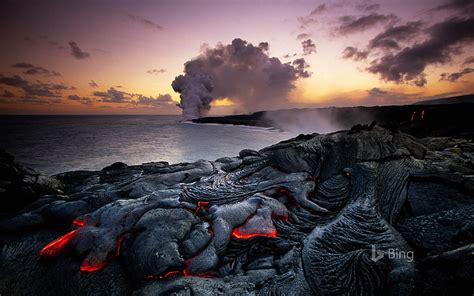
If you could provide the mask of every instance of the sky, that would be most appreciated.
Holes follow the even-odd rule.
[[[213,115],[232,114],[278,108],[410,104],[423,99],[474,93],[474,0],[363,1],[249,0],[168,0],[164,1],[114,0],[55,1],[47,0],[3,0],[0,4],[0,114],[181,114],[182,110],[195,103],[190,83],[173,87],[172,82],[180,75],[193,78],[204,75],[213,88],[205,95],[198,98],[199,115]]]

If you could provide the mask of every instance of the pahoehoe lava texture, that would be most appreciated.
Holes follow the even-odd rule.
[[[82,295],[86,294],[139,295],[327,295],[394,295],[473,294],[474,208],[473,145],[469,140],[449,138],[417,138],[376,126],[355,129],[324,135],[302,135],[258,151],[242,150],[238,156],[191,163],[170,164],[161,162],[133,166],[117,163],[98,171],[80,171],[64,173],[48,178],[19,166],[5,153],[1,160],[2,199],[14,205],[3,211],[0,222],[0,295]]]

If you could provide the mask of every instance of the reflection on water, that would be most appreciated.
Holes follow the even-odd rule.
[[[240,150],[248,148],[257,150],[290,137],[285,133],[256,128],[221,125],[200,125],[179,122],[180,116],[0,116],[1,148],[14,155],[16,160],[48,174],[74,170],[97,170],[120,160],[130,165],[156,161],[167,161],[171,163],[195,161],[199,159],[213,160],[219,157],[237,155]]]

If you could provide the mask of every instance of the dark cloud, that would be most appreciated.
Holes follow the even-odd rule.
[[[0,94],[0,97],[7,98],[13,98],[15,97],[14,93],[11,92],[7,90],[3,90],[3,92],[4,93]]]
[[[25,93],[25,95],[31,96],[44,97],[60,97],[60,93],[53,86],[46,84],[39,83],[37,84],[29,84],[23,87],[22,88]]]
[[[383,80],[399,83],[414,83],[419,86],[423,86],[426,81],[424,77],[424,70],[428,65],[437,64],[445,64],[451,60],[451,56],[460,53],[462,47],[474,42],[474,18],[451,18],[431,26],[427,31],[428,36],[422,43],[415,43],[412,47],[407,47],[396,53],[389,53],[379,59],[372,61],[370,67],[366,68],[369,72],[380,75]]]
[[[318,23],[316,22],[318,21],[314,18],[307,16],[303,17],[298,17],[297,19],[300,24],[300,28],[302,29],[306,29],[309,25]]]
[[[380,4],[375,4],[361,3],[363,4],[358,4],[356,5],[356,9],[360,11],[367,12],[377,11],[380,7]]]
[[[146,73],[151,74],[161,74],[166,72],[167,70],[162,68],[160,69],[153,69],[146,71]]]
[[[445,3],[434,8],[433,10],[455,10],[462,13],[469,14],[470,14],[474,12],[474,1],[470,0],[452,0],[445,2]]]
[[[336,32],[342,35],[347,35],[364,31],[372,28],[378,25],[396,21],[398,18],[392,14],[387,15],[372,13],[371,14],[359,17],[355,16],[344,16],[339,18],[340,25],[336,28]]]
[[[202,116],[210,109],[212,100],[225,97],[229,98],[247,111],[252,111],[280,107],[288,102],[289,91],[294,88],[294,84],[298,78],[308,77],[309,73],[305,70],[308,66],[301,62],[292,63],[282,63],[278,58],[268,56],[267,51],[246,41],[237,38],[227,45],[219,44],[214,48],[204,48],[200,56],[185,63],[184,75],[180,75],[173,81],[172,86],[175,91],[180,93],[181,100],[180,104],[185,118],[192,118]]]
[[[77,59],[83,59],[91,57],[89,53],[84,51],[80,48],[79,47],[76,42],[72,41],[68,43],[71,49],[71,55]]]
[[[298,76],[302,78],[306,78],[311,76],[312,73],[309,72],[305,69],[309,68],[309,66],[306,62],[304,58],[300,58],[293,61],[292,64],[295,68],[298,73],[299,73]]]
[[[11,66],[15,68],[24,69],[23,74],[34,75],[57,76],[61,76],[61,74],[55,71],[51,71],[42,67],[33,65],[33,64],[21,62],[19,63],[14,64]]]
[[[81,97],[77,95],[69,95],[67,98],[70,100],[78,102],[85,105],[90,105],[94,102],[93,101],[91,98],[85,97]]]
[[[3,97],[7,97],[13,99],[7,102],[16,102],[33,103],[37,104],[42,103],[48,104],[55,103],[60,103],[63,91],[74,89],[73,87],[69,87],[61,83],[57,84],[53,83],[45,83],[38,81],[32,83],[17,75],[7,76],[0,75],[0,84],[8,86],[20,92],[20,94],[16,95],[9,91],[5,91]],[[8,93],[8,96],[4,95]]]
[[[343,58],[346,59],[352,59],[356,61],[358,61],[363,60],[367,58],[369,53],[368,51],[363,51],[359,50],[355,47],[354,47],[349,46],[345,48],[343,52]]]
[[[321,4],[311,11],[310,16],[314,16],[319,14],[327,10],[327,6],[324,2],[323,4]]]
[[[93,96],[99,97],[101,102],[112,103],[131,103],[132,99],[131,95],[125,92],[117,90],[116,89],[112,87],[106,91],[99,91],[93,92]]]
[[[302,41],[302,44],[301,42],[303,49],[303,55],[309,55],[313,53],[316,53],[316,46],[311,39],[307,39],[307,40]]]
[[[305,16],[299,17],[297,19],[300,24],[300,28],[305,28],[309,25],[315,23],[317,23],[316,17],[328,9],[326,4],[320,4],[320,5],[313,9],[310,13],[310,14]],[[299,38],[297,36],[297,39],[305,39],[311,36],[308,35],[310,34],[306,34],[307,36]],[[299,34],[302,35],[306,35],[304,34]]]
[[[311,37],[311,34],[305,33],[300,33],[302,34],[298,34],[296,38],[298,40],[307,39]]]
[[[379,34],[369,41],[369,49],[379,48],[384,49],[400,49],[399,42],[409,40],[413,37],[418,34],[422,26],[422,22],[409,22],[404,25],[396,26],[392,26],[387,29],[383,32]]]
[[[381,90],[380,88],[375,87],[369,90],[367,90],[368,95],[373,96],[383,96],[387,94],[389,92]]]
[[[163,27],[160,25],[148,19],[144,18],[134,15],[130,14],[126,14],[127,17],[131,20],[135,22],[145,26],[149,28],[160,30],[163,30]]]
[[[93,80],[92,80],[88,83],[91,88],[96,88],[100,86]]]
[[[452,82],[454,82],[456,81],[463,76],[474,72],[474,69],[472,68],[464,68],[464,69],[458,72],[455,72],[450,74],[446,73],[443,73],[439,76],[441,76],[441,79],[439,80],[444,80]]]
[[[370,105],[379,104],[377,105],[396,104],[405,104],[410,103],[420,98],[421,94],[419,93],[406,93],[386,90],[376,87],[367,90],[367,97],[360,99],[360,102],[364,104]]]
[[[17,75],[11,76],[10,77],[6,76],[0,75],[0,84],[8,85],[9,86],[21,88],[27,85],[28,85],[28,81],[24,80],[24,79]]]
[[[69,87],[63,84],[57,84],[43,83],[38,81],[34,83],[30,83],[17,75],[7,77],[9,76],[0,76],[0,83],[12,87],[17,88],[23,91],[24,96],[47,97],[60,97],[63,90],[68,90],[73,89],[73,87]]]
[[[265,52],[269,51],[269,43],[267,42],[260,42],[258,46],[263,52]]]
[[[94,96],[99,98],[100,102],[110,103],[127,104],[137,106],[147,106],[149,107],[160,108],[168,107],[177,108],[172,100],[171,95],[168,94],[162,95],[161,94],[156,97],[150,97],[140,94],[130,93],[118,90],[112,87],[105,91],[97,91],[93,93]]]
[[[282,57],[284,58],[288,58],[295,57],[299,54],[293,53],[295,54],[287,54]]]
[[[137,105],[141,105],[148,106],[157,107],[159,108],[164,106],[165,105],[169,105],[174,106],[171,95],[167,94],[163,95],[159,94],[156,98],[144,96],[142,95],[138,95],[138,98],[136,102]]]
[[[474,63],[474,56],[470,57],[469,57],[464,60],[463,65],[466,65]]]

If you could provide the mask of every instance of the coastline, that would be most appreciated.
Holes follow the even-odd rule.
[[[371,124],[374,120],[378,124],[385,127],[398,130],[418,137],[439,136],[444,137],[451,136],[474,139],[474,127],[471,123],[471,114],[474,114],[474,103],[456,103],[452,104],[421,105],[423,104],[394,106],[352,107],[340,107],[296,109],[292,109],[269,111],[261,111],[249,114],[209,117],[204,117],[192,120],[194,123],[203,124],[243,125],[267,128],[273,128],[284,131],[288,130],[288,127],[302,125],[307,118],[318,118],[338,125],[338,130],[348,129],[357,124]],[[423,118],[420,117],[423,112]]]

